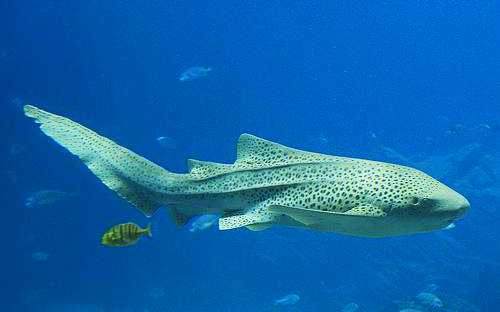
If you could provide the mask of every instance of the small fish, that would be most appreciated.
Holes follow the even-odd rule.
[[[218,221],[218,217],[217,215],[207,214],[208,215],[203,215],[199,217],[193,222],[189,231],[192,232],[202,231],[207,229],[213,225]]]
[[[167,136],[161,136],[157,138],[156,139],[156,140],[159,144],[168,149],[176,149],[177,145],[175,141],[171,138]]]
[[[180,76],[178,80],[182,82],[186,81],[190,81],[201,78],[207,76],[209,72],[213,71],[213,67],[209,66],[210,67],[200,66],[194,66],[196,67],[191,67],[186,69]]]
[[[300,297],[296,294],[290,294],[274,301],[274,305],[277,306],[288,306],[296,304],[300,299]]]
[[[459,123],[457,123],[449,126],[445,133],[448,135],[459,135],[463,133],[465,129],[464,125]]]
[[[152,288],[149,293],[149,296],[154,299],[158,299],[165,296],[166,292],[165,289],[157,287],[153,288]]]
[[[18,143],[19,144],[15,144],[10,148],[9,153],[12,155],[19,155],[24,154],[27,150],[27,146],[26,144]]]
[[[25,205],[27,207],[37,207],[49,205],[62,201],[74,196],[78,196],[78,192],[70,193],[65,192],[57,190],[41,190],[31,194],[26,200]]]
[[[351,302],[352,303],[348,303],[342,310],[342,312],[354,312],[358,310],[359,309],[359,305],[357,303]]]
[[[485,123],[480,123],[480,124],[474,127],[474,128],[484,132],[498,132],[500,129],[500,125],[496,123],[489,124]]]
[[[442,229],[444,230],[448,230],[452,229],[456,227],[455,223],[450,223],[449,225]]]
[[[46,261],[48,259],[49,255],[48,253],[43,251],[39,251],[32,254],[32,258],[37,261]]]
[[[440,298],[436,295],[428,292],[420,292],[416,297],[417,300],[424,306],[434,309],[443,307],[444,305]]]
[[[431,293],[436,291],[439,287],[437,284],[432,283],[427,285],[426,285],[422,291],[423,292],[429,292]]]
[[[116,225],[107,230],[104,234],[101,240],[102,244],[115,247],[122,246],[128,246],[137,243],[140,238],[145,234],[152,238],[151,227],[149,222],[145,229],[143,229],[134,223],[129,222]]]

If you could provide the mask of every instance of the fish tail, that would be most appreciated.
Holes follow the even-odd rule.
[[[161,190],[175,183],[179,174],[171,173],[139,155],[117,144],[113,141],[67,118],[50,113],[30,105],[24,105],[24,111],[25,115],[34,119],[39,124],[42,131],[80,159],[107,187],[114,191],[121,197],[132,204],[147,216],[151,216],[162,204]]]
[[[152,237],[151,226],[151,221],[149,221],[145,229],[144,230],[146,234],[150,237]]]

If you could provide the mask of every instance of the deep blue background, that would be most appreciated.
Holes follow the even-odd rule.
[[[186,229],[177,229],[164,210],[153,218],[153,238],[130,248],[109,249],[98,245],[100,236],[110,225],[132,220],[144,225],[145,218],[99,183],[80,162],[44,136],[11,100],[18,99],[76,120],[173,171],[184,173],[186,157],[232,163],[238,134],[248,132],[298,148],[338,155],[385,160],[378,147],[388,145],[404,155],[424,157],[454,152],[475,141],[484,144],[484,153],[498,153],[499,133],[482,133],[475,128],[478,124],[500,122],[500,4],[491,1],[28,1],[0,1],[0,49],[6,57],[0,59],[1,159],[3,206],[0,222],[4,251],[0,261],[1,304],[9,311],[33,310],[56,303],[106,306],[110,309],[167,307],[167,311],[254,311],[271,309],[273,300],[292,291],[303,297],[296,308],[302,311],[333,311],[353,300],[365,310],[382,308],[398,298],[414,296],[428,281],[415,271],[420,262],[429,265],[416,251],[440,258],[439,263],[460,268],[441,273],[449,280],[461,280],[467,257],[475,257],[474,273],[487,270],[500,256],[496,232],[483,231],[485,219],[498,225],[494,203],[471,198],[473,206],[487,206],[494,219],[479,218],[474,209],[449,235],[463,247],[451,251],[443,250],[435,234],[373,240],[287,229],[273,229],[255,234],[244,230],[190,234]],[[24,198],[37,189],[80,190],[81,197],[59,205],[32,209],[24,207]],[[500,285],[499,278],[473,273],[475,284],[465,290],[453,283],[443,290],[487,308],[480,296],[495,296],[475,289],[483,284]],[[189,66],[214,66],[214,71],[206,78],[184,83],[178,81],[179,74]],[[177,141],[177,150],[163,149],[154,139],[163,134]],[[8,154],[12,144],[27,144],[28,152],[17,156]],[[155,287],[164,288],[167,294],[156,301],[147,294]],[[446,134],[449,127],[460,122],[467,130],[457,135]],[[385,287],[370,277],[383,274],[393,278]],[[47,251],[48,261],[34,262],[32,252]],[[10,170],[18,176],[16,184],[5,177]]]

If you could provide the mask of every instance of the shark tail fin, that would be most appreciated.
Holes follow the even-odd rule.
[[[109,188],[136,207],[147,216],[151,216],[162,205],[159,195],[160,188],[174,181],[177,174],[171,173],[148,160],[83,126],[67,118],[50,113],[30,105],[24,105],[24,111],[25,115],[34,119],[39,124],[42,131],[73,154],[79,157],[84,164]]]

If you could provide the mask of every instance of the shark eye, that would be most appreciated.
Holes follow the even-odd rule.
[[[410,198],[410,204],[415,206],[422,205],[426,205],[426,206],[432,203],[433,201],[433,200],[427,197],[421,197],[415,196]]]

